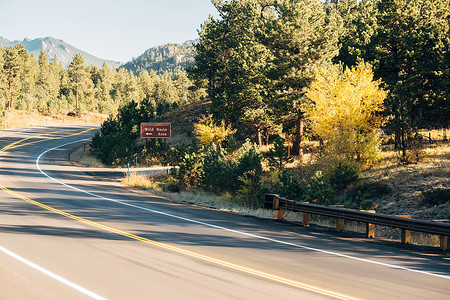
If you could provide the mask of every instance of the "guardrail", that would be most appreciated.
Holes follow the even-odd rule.
[[[277,219],[284,219],[286,210],[297,212],[302,212],[302,225],[309,228],[309,214],[314,214],[336,218],[336,230],[340,232],[344,230],[345,223],[344,220],[356,221],[366,223],[366,234],[368,238],[375,238],[375,225],[380,225],[394,228],[398,228],[402,230],[402,244],[411,244],[411,231],[427,233],[440,236],[440,248],[445,251],[450,248],[450,224],[444,222],[448,220],[436,221],[431,221],[410,219],[410,216],[394,216],[365,211],[361,211],[336,207],[312,204],[305,202],[297,202],[283,198],[275,194],[265,194],[264,204],[264,208],[269,209],[277,210]]]

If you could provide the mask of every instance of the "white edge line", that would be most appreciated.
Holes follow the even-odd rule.
[[[446,279],[450,279],[450,276],[442,275],[426,271],[418,270],[400,266],[376,261],[357,257],[331,251],[288,242],[249,233],[228,228],[208,223],[171,214],[128,203],[122,201],[109,198],[93,193],[86,191],[80,189],[62,182],[50,176],[41,169],[39,163],[42,156],[51,151],[72,144],[91,139],[83,139],[77,141],[66,143],[47,150],[41,153],[36,160],[36,167],[43,175],[56,182],[71,189],[84,193],[91,196],[123,205],[146,211],[185,221],[202,225],[213,228],[235,233],[242,235],[264,240],[276,243],[326,254],[373,264],[387,267],[397,269],[418,273],[432,276]]]
[[[70,281],[44,268],[28,260],[9,250],[1,246],[0,247],[0,251],[4,252],[6,254],[27,265],[62,283],[73,288],[86,295],[94,299],[102,300],[106,300],[106,299]]]

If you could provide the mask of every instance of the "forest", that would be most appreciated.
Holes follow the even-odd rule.
[[[157,75],[154,71],[141,71],[137,76],[123,68],[113,70],[104,64],[101,69],[95,66],[86,66],[82,54],[76,54],[66,70],[65,70],[55,57],[50,63],[46,53],[43,48],[38,58],[29,55],[23,45],[19,44],[13,47],[0,48],[0,111],[16,109],[21,110],[33,111],[50,115],[65,112],[80,114],[88,112],[97,112],[105,114],[116,114],[120,107],[132,101],[140,102],[146,99],[161,113],[174,106],[181,105],[192,100],[196,96],[197,92],[189,90],[191,83],[185,72],[180,72],[172,76],[168,74]]]
[[[162,163],[180,166],[179,172],[165,179],[165,187],[174,191],[197,188],[215,193],[239,195],[249,205],[256,205],[264,192],[276,192],[287,197],[318,203],[333,204],[339,200],[338,195],[350,184],[356,182],[362,169],[371,168],[379,158],[382,135],[391,137],[401,163],[412,163],[421,160],[420,150],[424,141],[418,130],[448,128],[450,118],[449,91],[450,61],[449,48],[450,0],[344,0],[340,1],[300,0],[213,0],[220,17],[210,17],[201,25],[198,42],[194,46],[195,65],[172,76],[143,71],[136,75],[122,68],[118,70],[85,66],[82,55],[76,55],[66,71],[55,59],[51,64],[43,51],[37,61],[20,46],[0,49],[0,109],[26,109],[50,114],[64,109],[79,113],[95,111],[111,114],[92,141],[93,152],[106,164],[111,165],[151,161],[155,156]],[[158,140],[145,144],[139,141],[138,124],[143,121],[160,120],[169,112],[197,101],[208,102],[208,114],[197,116],[191,135],[199,138],[191,143],[170,146],[167,150]],[[304,141],[315,141],[316,158],[314,172],[307,172],[301,167],[287,170],[285,165],[311,151]],[[364,202],[359,194],[340,200],[357,207],[371,208],[371,201]],[[264,154],[260,150],[264,145],[271,146]]]

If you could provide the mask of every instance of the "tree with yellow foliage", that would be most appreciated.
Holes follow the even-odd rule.
[[[370,64],[361,62],[355,67],[343,69],[342,65],[333,65],[321,68],[314,81],[308,89],[306,95],[311,101],[311,105],[305,109],[310,120],[313,132],[324,142],[324,154],[346,160],[355,160],[365,165],[377,159],[380,140],[378,130],[384,120],[379,113],[384,109],[383,102],[387,94],[380,86],[380,81],[374,81],[372,68]]]
[[[226,140],[228,136],[233,135],[236,131],[236,129],[232,129],[230,126],[226,126],[224,119],[219,126],[214,122],[211,114],[206,116],[202,115],[198,123],[194,124],[194,129],[195,133],[202,144],[207,145],[212,143],[220,146],[222,142]]]

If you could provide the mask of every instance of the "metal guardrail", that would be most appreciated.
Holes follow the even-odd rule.
[[[344,220],[348,220],[362,222],[366,223],[367,227],[367,233],[368,237],[374,237],[374,233],[375,225],[380,225],[389,227],[402,229],[402,243],[407,244],[411,244],[411,237],[410,232],[413,231],[427,233],[441,236],[441,249],[446,250],[449,248],[450,224],[438,222],[412,219],[403,217],[355,210],[307,203],[303,202],[297,202],[283,198],[275,194],[265,194],[264,207],[267,209],[281,210],[283,215],[286,210],[303,213],[303,225],[309,226],[309,214],[313,214],[337,218],[337,230],[342,232],[344,225]]]

